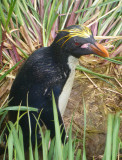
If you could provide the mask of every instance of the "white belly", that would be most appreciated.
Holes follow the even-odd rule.
[[[61,115],[63,115],[67,105],[68,101],[71,91],[72,88],[75,75],[75,68],[78,61],[78,59],[77,59],[72,56],[71,55],[68,59],[68,64],[71,70],[69,77],[66,82],[64,86],[63,90],[60,96],[59,97],[59,103],[58,101],[59,108]]]

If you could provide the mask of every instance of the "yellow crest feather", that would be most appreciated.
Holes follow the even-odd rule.
[[[62,47],[70,38],[77,36],[79,37],[86,38],[91,37],[89,36],[93,34],[92,33],[90,29],[88,27],[84,26],[80,26],[80,28],[76,28],[68,29],[60,30],[63,31],[67,32],[69,33],[65,36],[61,38],[57,41],[57,43],[64,38],[67,38],[63,44],[62,43]]]

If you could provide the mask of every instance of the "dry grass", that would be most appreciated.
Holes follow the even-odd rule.
[[[121,30],[121,24],[120,9],[122,1],[117,1],[108,3],[102,0],[88,1],[84,1],[82,2],[79,0],[75,2],[66,0],[66,5],[62,4],[65,2],[60,2],[60,5],[56,4],[55,1],[51,4],[49,4],[49,8],[46,8],[47,4],[46,5],[42,4],[38,5],[37,1],[31,5],[27,3],[23,4],[24,1],[20,3],[17,2],[16,7],[10,16],[10,20],[7,27],[4,23],[7,19],[9,9],[10,5],[8,1],[6,6],[3,1],[0,10],[1,15],[3,9],[4,16],[0,19],[1,21],[0,26],[1,24],[0,37],[1,42],[0,49],[0,56],[1,66],[0,77],[6,73],[10,69],[19,61],[23,58],[23,61],[35,50],[42,46],[46,46],[51,44],[55,37],[58,30],[70,25],[75,24],[83,23],[91,28],[96,39],[106,47],[109,52],[111,57],[121,60],[122,55],[121,50],[122,52],[121,39],[122,41]],[[82,98],[84,97],[86,105],[87,117],[87,140],[86,138],[87,153],[90,157],[94,155],[98,157],[103,154],[105,141],[106,131],[106,119],[108,112],[114,113],[118,111],[122,110],[122,80],[121,82],[122,74],[122,66],[111,62],[106,61],[100,58],[91,56],[83,56],[80,60],[80,64],[89,69],[95,72],[103,74],[108,75],[115,78],[109,79],[104,79],[105,81],[103,81],[93,76],[93,75],[77,71],[73,89],[64,118],[67,127],[71,119],[71,116],[75,109],[73,128],[74,134],[77,130],[79,139],[81,139],[83,131],[84,125]],[[0,108],[6,104],[11,86],[13,81],[20,66],[23,62],[17,66],[17,67],[4,77],[0,83]],[[120,137],[122,137],[122,126],[120,129]],[[57,16],[54,22],[53,20],[53,16],[51,15]],[[44,15],[48,14],[48,18]],[[50,25],[46,23],[50,21]],[[39,7],[44,6],[44,9]],[[104,82],[108,81],[108,83]],[[81,142],[79,145],[81,146]]]
[[[78,131],[78,139],[82,139],[83,135],[84,123],[83,101],[83,97],[84,97],[86,106],[86,117],[87,121],[86,136],[86,148],[87,156],[90,160],[94,155],[97,159],[101,159],[103,157],[99,155],[103,155],[106,140],[107,124],[107,117],[108,113],[115,113],[122,110],[122,102],[121,71],[121,66],[108,63],[105,65],[103,65],[104,61],[98,58],[97,60],[94,56],[89,56],[89,60],[85,55],[80,61],[82,65],[90,69],[95,72],[107,75],[114,77],[115,78],[108,81],[112,84],[109,84],[89,74],[79,72],[79,71],[76,72],[76,76],[73,88],[68,105],[67,109],[66,110],[64,118],[66,126],[68,127],[69,123],[71,120],[72,116],[68,116],[74,114],[73,126],[73,130],[74,136]],[[120,138],[122,138],[122,126],[121,124],[120,131]],[[78,146],[82,147],[82,141]],[[120,80],[116,81],[116,78]]]

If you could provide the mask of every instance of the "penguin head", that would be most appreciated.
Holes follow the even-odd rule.
[[[91,30],[88,27],[79,25],[74,25],[67,27],[67,28],[60,31],[59,32],[56,37],[53,43],[56,49],[62,51],[62,53],[74,56],[74,57],[79,58],[83,55],[94,54],[101,55],[99,56],[105,57],[109,57],[109,55],[106,49],[100,44],[96,42],[93,36],[93,34]]]

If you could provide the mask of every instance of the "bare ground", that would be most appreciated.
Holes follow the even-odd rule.
[[[115,113],[118,111],[122,110],[122,90],[121,86],[120,81],[116,81],[115,79],[107,80],[112,84],[109,84],[99,79],[87,74],[87,76],[85,73],[77,71],[76,73],[76,77],[74,83],[74,84],[68,105],[64,116],[64,120],[66,127],[68,127],[73,115],[73,131],[74,135],[76,135],[76,131],[77,133],[78,139],[82,140],[83,136],[84,124],[84,115],[83,98],[85,103],[86,109],[86,151],[88,159],[93,159],[93,156],[97,158],[97,159],[101,159],[105,149],[105,145],[107,128],[107,117],[108,113]],[[109,75],[120,80],[121,76],[121,68],[122,66],[118,65],[110,64],[103,65],[97,64],[91,64],[89,59],[89,65],[87,61],[87,68],[91,69],[92,71],[97,72],[102,74],[106,74],[109,73]],[[122,124],[121,122],[120,129],[120,137],[122,140]],[[82,148],[82,142],[83,141],[79,142],[79,147]],[[94,58],[92,56],[91,58],[91,62],[93,62]],[[82,59],[82,65],[84,61]],[[84,65],[86,65],[85,62]]]

